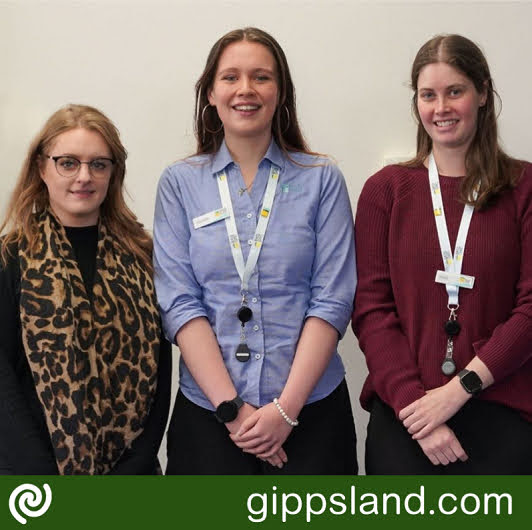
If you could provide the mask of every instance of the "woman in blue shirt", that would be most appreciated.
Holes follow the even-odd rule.
[[[166,335],[181,348],[180,387],[169,430],[167,473],[176,474],[357,474],[356,441],[350,402],[337,346],[350,318],[356,278],[351,208],[343,176],[332,162],[309,151],[298,126],[294,89],[284,51],[270,35],[254,27],[227,33],[212,47],[203,73],[196,85],[196,155],[167,167],[159,182],[154,223],[154,260],[156,288]]]

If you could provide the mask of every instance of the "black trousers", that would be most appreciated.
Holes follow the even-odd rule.
[[[323,399],[303,407],[298,418],[300,424],[293,429],[283,446],[288,456],[288,461],[281,470],[239,449],[229,437],[227,428],[216,420],[212,412],[196,405],[189,400],[179,391],[176,400],[168,433],[167,445],[168,461],[166,474],[187,475],[221,474],[234,475],[268,475],[305,474],[356,475],[358,471],[356,455],[356,439],[354,423],[347,385],[345,379],[330,395]]]
[[[511,475],[532,474],[532,424],[522,418],[518,412],[502,405],[478,399],[470,399],[455,416],[446,423],[454,432],[469,458],[465,463],[459,461],[445,465],[433,465],[421,449],[417,441],[413,440],[402,424],[396,417],[394,411],[377,397],[373,401],[367,432],[366,447],[366,473],[380,475],[468,475],[507,474]]]

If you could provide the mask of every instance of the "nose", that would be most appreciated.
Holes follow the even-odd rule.
[[[436,101],[436,112],[440,114],[447,112],[449,110],[449,106],[447,98],[444,96],[439,96]]]
[[[253,92],[253,86],[251,80],[248,76],[242,76],[238,87],[238,94],[241,95],[245,95]]]
[[[91,180],[92,176],[90,172],[89,165],[86,163],[81,163],[79,171],[76,177],[76,180],[82,182],[86,182]]]

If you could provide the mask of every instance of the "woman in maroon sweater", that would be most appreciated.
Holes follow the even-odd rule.
[[[494,91],[489,69],[481,50],[471,41],[456,34],[433,37],[419,51],[412,67],[413,107],[418,121],[417,156],[406,164],[385,167],[367,181],[359,199],[356,218],[357,263],[359,279],[352,323],[370,370],[361,395],[362,406],[371,412],[366,445],[366,470],[368,474],[532,474],[532,269],[532,164],[510,158],[498,145]]]

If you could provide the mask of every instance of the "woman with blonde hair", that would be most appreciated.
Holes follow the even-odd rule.
[[[298,126],[293,84],[284,52],[272,36],[255,27],[228,32],[213,45],[196,88],[197,155],[168,167],[160,179],[155,212],[154,233],[155,280],[166,336],[178,344],[181,352],[181,380],[168,435],[168,474],[351,474],[356,473],[356,442],[350,402],[337,345],[349,321],[354,293],[355,265],[350,203],[344,179],[334,163],[309,151]]]
[[[6,474],[150,474],[158,472],[157,451],[163,435],[169,408],[170,346],[162,337],[152,278],[151,239],[123,199],[126,153],[114,124],[96,108],[71,104],[53,113],[31,145],[0,229],[5,234],[0,241],[0,319],[2,323],[0,334],[0,472]]]
[[[461,35],[439,35],[429,40],[419,49],[412,67],[413,110],[418,121],[417,156],[408,163],[385,167],[366,182],[358,203],[355,228],[359,279],[352,325],[368,362],[369,374],[362,392],[361,403],[371,413],[366,444],[366,472],[372,474],[532,474],[532,189],[532,164],[509,157],[499,146],[494,86],[485,56],[477,45]]]

